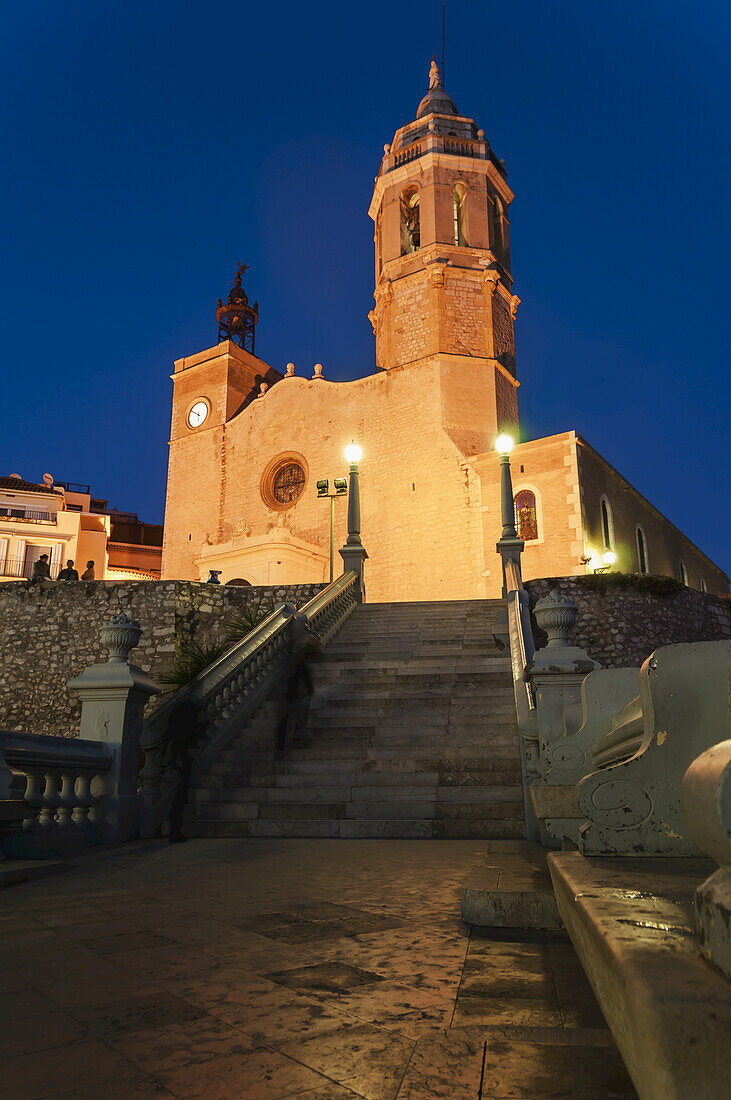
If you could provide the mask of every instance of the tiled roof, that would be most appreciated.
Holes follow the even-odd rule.
[[[22,492],[31,492],[53,494],[57,492],[55,489],[44,484],[38,484],[29,482],[22,479],[11,477],[0,477],[0,489],[14,490]]]

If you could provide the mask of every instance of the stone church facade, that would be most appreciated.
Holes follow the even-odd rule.
[[[519,299],[513,292],[509,234],[510,191],[504,166],[473,119],[459,114],[432,61],[429,87],[413,121],[398,130],[384,151],[369,212],[375,224],[375,306],[370,315],[376,339],[377,373],[348,382],[328,382],[316,366],[312,378],[278,372],[253,354],[258,307],[250,307],[239,276],[226,304],[219,303],[219,344],[175,362],[162,577],[204,581],[212,568],[220,571],[221,581],[266,585],[324,581],[329,577],[330,511],[315,488],[319,479],[347,476],[344,448],[353,439],[364,449],[360,468],[363,541],[368,551],[366,583],[368,601],[459,599],[499,596],[502,576],[494,545],[501,532],[497,438],[502,431],[519,438],[514,326]],[[515,445],[511,458],[519,530],[525,541],[524,578],[580,575],[602,565],[606,550],[615,554],[614,570],[672,575],[690,586],[716,593],[728,592],[728,577],[578,435],[571,431]],[[335,500],[335,547],[346,541],[346,505]]]

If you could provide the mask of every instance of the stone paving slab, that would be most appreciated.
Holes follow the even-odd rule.
[[[489,1100],[542,1100],[549,1097],[634,1100],[635,1094],[566,934],[504,928],[479,937],[459,921],[459,887],[471,866],[488,858],[504,863],[522,849],[515,841],[303,840],[218,839],[139,850],[133,858],[117,854],[75,865],[64,875],[14,886],[0,895],[0,1093],[4,1100],[180,1098],[263,1100],[365,1098],[372,1100]]]

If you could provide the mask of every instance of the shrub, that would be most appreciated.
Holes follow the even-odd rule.
[[[681,590],[685,586],[680,581],[672,577],[661,575],[632,574],[610,572],[591,574],[575,578],[579,585],[593,591],[604,594],[611,589],[625,589],[630,588],[662,598],[670,596]]]
[[[216,645],[208,643],[202,645],[197,643],[189,643],[182,646],[180,652],[176,657],[170,671],[160,676],[161,681],[176,689],[184,686],[206,669],[224,653],[229,648],[229,644],[220,644]]]

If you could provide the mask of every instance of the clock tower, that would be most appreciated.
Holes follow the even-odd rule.
[[[428,90],[418,107],[415,120],[400,128],[384,150],[369,212],[375,224],[375,308],[369,313],[376,339],[377,367],[387,372],[429,362],[441,364],[446,421],[465,454],[489,449],[500,430],[517,434],[518,417],[514,333],[514,320],[519,300],[512,290],[508,210],[514,195],[507,183],[504,163],[495,156],[483,131],[469,117],[461,115],[443,87],[437,60],[432,58]]]

